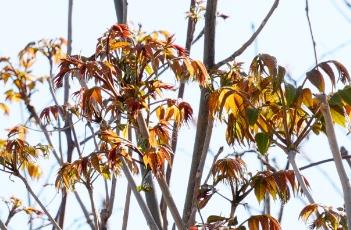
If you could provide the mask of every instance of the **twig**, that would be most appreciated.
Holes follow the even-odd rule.
[[[7,228],[1,220],[0,218],[0,229],[3,230],[7,230]]]
[[[300,170],[304,170],[315,166],[329,162],[333,162],[334,160],[334,158],[329,158],[327,159],[315,162],[299,168]],[[351,155],[346,155],[348,156],[342,156],[342,159],[351,159]]]
[[[187,50],[188,54],[189,55],[190,55],[191,49],[193,42],[193,38],[196,25],[196,24],[195,20],[190,17],[188,19],[187,32],[185,48]],[[172,135],[171,139],[172,141],[171,145],[173,153],[175,154],[176,152],[178,140],[178,125],[174,122],[172,129]],[[167,207],[163,197],[161,199],[160,207],[162,215],[163,221],[163,229],[167,229],[168,227],[167,212]],[[178,98],[182,99],[184,97],[185,87],[185,82],[181,81],[179,86],[177,99]],[[166,174],[166,182],[169,186],[171,177],[172,171],[171,165],[167,165]],[[191,0],[190,2],[189,11],[191,11],[195,6],[196,2],[195,0]],[[172,154],[171,158],[171,162],[173,163],[174,157]]]
[[[131,193],[131,189],[129,185],[127,185],[127,189],[125,201],[123,217],[122,228],[122,230],[126,230],[127,229],[129,213],[130,201]]]
[[[206,158],[212,133],[213,121],[209,111],[208,100],[209,88],[201,88],[200,101],[194,146],[192,155],[192,159],[188,182],[183,213],[183,220],[188,227],[194,224],[195,220],[196,208],[195,206],[196,198],[201,181],[204,165]],[[203,61],[207,69],[211,69],[213,67],[215,59],[215,42],[216,26],[217,4],[217,0],[208,0],[206,7],[204,41],[204,50]]]
[[[151,230],[159,230],[159,229],[150,211],[145,202],[142,198],[140,193],[137,191],[136,186],[136,185],[129,169],[126,162],[125,162],[124,158],[120,158],[122,163],[122,169],[127,179],[129,186],[131,189],[133,193],[146,220],[148,225]]]
[[[255,33],[253,33],[251,37],[237,50],[230,56],[214,65],[213,69],[217,69],[223,65],[233,60],[238,56],[242,54],[253,42],[262,30],[270,18],[277,7],[279,3],[279,0],[275,0],[271,8],[263,20],[260,25],[257,29]]]
[[[87,221],[87,222],[91,228],[93,230],[94,230],[94,226],[91,219],[90,219],[88,210],[87,210],[80,197],[77,191],[74,191],[74,194],[76,198],[78,203],[80,206]]]
[[[95,230],[99,230],[100,228],[100,222],[97,211],[94,200],[93,193],[93,188],[92,188],[90,183],[87,182],[86,185],[88,192],[91,205],[92,212],[94,219]]]
[[[192,42],[191,44],[193,45],[202,37],[203,37],[205,29],[204,31],[204,27]]]
[[[316,48],[316,44],[313,33],[312,28],[312,27],[309,15],[309,9],[308,0],[305,0],[306,4],[305,8],[306,16],[308,23],[310,34],[313,46],[314,55],[316,67],[318,65],[318,61]]]
[[[40,200],[36,195],[30,186],[27,180],[21,175],[18,172],[14,175],[21,179],[24,184],[25,184],[27,191],[31,194],[35,201],[36,201],[43,211],[47,216],[52,224],[56,227],[57,230],[62,230],[58,224],[51,215],[43,204]]]
[[[167,204],[168,207],[176,224],[178,229],[184,229],[184,225],[182,221],[181,217],[173,199],[172,195],[170,191],[167,183],[163,175],[161,175],[156,177],[157,180],[166,204]],[[139,128],[139,130],[143,138],[148,139],[149,137],[149,132],[144,119],[141,111],[138,112],[137,120]]]
[[[295,174],[297,180],[304,194],[307,198],[310,204],[315,203],[315,202],[307,187],[305,182],[296,163],[295,159],[297,152],[292,150],[290,150],[287,152],[289,164],[290,163],[291,164]]]
[[[211,174],[213,167],[219,156],[223,151],[223,146],[221,146],[214,157],[213,160],[212,164],[207,176],[206,175],[206,179],[205,179],[203,184],[207,184],[208,181],[211,175]]]

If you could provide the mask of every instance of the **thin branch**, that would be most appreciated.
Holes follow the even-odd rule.
[[[303,192],[307,198],[310,204],[315,203],[316,203],[313,198],[309,191],[305,182],[296,163],[295,159],[297,152],[292,150],[290,150],[287,152],[288,158],[288,160],[292,167],[295,173],[296,178]]]
[[[213,160],[212,164],[207,176],[206,175],[206,179],[205,179],[203,184],[207,184],[208,181],[211,175],[211,174],[213,167],[217,160],[219,156],[223,151],[223,146],[221,146],[214,157]]]
[[[254,41],[260,33],[270,18],[277,7],[279,3],[279,0],[275,0],[271,8],[263,20],[260,25],[257,29],[247,41],[237,50],[230,56],[223,60],[217,63],[214,67],[214,69],[217,69],[223,65],[229,62],[234,60],[237,56],[241,55]]]
[[[316,44],[313,33],[312,28],[312,27],[309,15],[309,7],[308,0],[306,0],[305,3],[306,4],[305,7],[306,16],[308,23],[310,34],[313,46],[314,55],[316,67],[318,65],[318,61],[316,48]]]
[[[7,230],[7,228],[1,220],[0,218],[0,229],[3,230]]]
[[[167,204],[168,207],[176,224],[178,229],[184,229],[184,225],[182,221],[181,217],[173,199],[172,195],[170,191],[167,183],[163,175],[159,175],[161,176],[156,177],[157,180],[166,204]],[[148,139],[149,139],[149,132],[146,124],[141,111],[138,112],[137,120],[139,128],[139,130],[143,138]]]
[[[193,45],[202,37],[203,37],[205,29],[204,31],[204,27],[192,42],[191,44]]]
[[[204,165],[206,158],[212,133],[213,124],[213,120],[209,112],[208,99],[209,89],[205,88],[201,88],[200,101],[194,146],[193,150],[192,161],[189,176],[185,201],[183,212],[183,220],[188,227],[194,224],[195,220],[196,208],[195,206],[196,198],[201,181]],[[217,0],[209,0],[206,5],[205,22],[204,47],[204,54],[203,61],[207,69],[211,69],[213,67],[215,59],[215,40],[216,28]]]
[[[148,225],[151,230],[159,230],[159,229],[150,211],[142,197],[141,194],[137,191],[136,187],[137,187],[129,169],[126,162],[125,162],[124,158],[120,158],[122,163],[122,169],[127,179],[129,186],[131,189],[133,193],[146,220]]]
[[[77,191],[74,191],[74,194],[78,202],[79,206],[80,206],[87,221],[87,222],[91,228],[93,230],[94,230],[94,226],[92,222],[92,220],[91,220],[89,215],[90,215],[84,204],[79,195]]]
[[[43,211],[47,216],[52,224],[56,227],[57,230],[62,230],[61,228],[51,215],[43,204],[37,196],[30,186],[28,182],[23,176],[18,173],[14,174],[23,181],[22,182],[25,184],[25,185],[28,192],[31,194],[35,201],[36,201]]]
[[[127,230],[128,221],[129,213],[130,201],[131,193],[131,189],[129,185],[127,185],[127,189],[125,201],[123,217],[122,228],[122,230]]]
[[[318,165],[330,162],[333,162],[334,160],[334,158],[329,158],[324,160],[323,160],[312,163],[299,168],[300,170],[304,170]],[[346,159],[347,160],[351,159],[351,155],[346,155],[348,156],[342,156],[342,159]]]
[[[189,17],[188,19],[187,32],[185,48],[187,50],[188,54],[189,55],[190,55],[191,49],[193,42],[193,38],[196,25],[196,21],[193,18]],[[176,152],[178,140],[178,125],[174,122],[172,130],[172,135],[171,139],[172,141],[171,145],[173,153],[175,154]],[[168,226],[167,213],[167,207],[163,197],[161,199],[160,207],[162,215],[163,221],[163,229],[167,230]],[[182,98],[184,97],[185,87],[185,83],[181,80],[179,87],[178,94],[177,98]],[[166,182],[169,186],[171,177],[172,171],[171,165],[167,165],[166,174]],[[191,0],[190,2],[189,11],[191,11],[195,6],[196,2],[195,0]],[[175,156],[173,155],[172,154],[171,159],[172,164]]]
[[[97,210],[95,204],[93,194],[93,189],[90,184],[87,183],[86,185],[88,192],[91,205],[92,212],[94,219],[95,230],[99,230],[100,228],[100,222]]]

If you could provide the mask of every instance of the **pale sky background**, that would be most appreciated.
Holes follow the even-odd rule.
[[[0,56],[10,56],[15,60],[18,51],[29,42],[45,38],[65,37],[67,33],[67,0],[0,0]],[[305,14],[305,0],[281,0],[277,9],[257,39],[257,50],[261,53],[268,53],[276,57],[280,65],[285,66],[294,79],[301,80],[305,72],[309,70],[314,63],[312,46]],[[310,0],[310,15],[316,41],[318,57],[324,60],[335,59],[343,63],[350,71],[351,49],[351,10],[344,5],[343,0]],[[252,33],[251,24],[257,27],[274,1],[250,0],[220,0],[218,4],[219,12],[230,16],[226,21],[219,19],[217,23],[216,52],[216,60],[221,61],[244,43]],[[161,29],[174,33],[178,44],[184,46],[186,33],[186,24],[185,14],[189,6],[189,1],[181,0],[176,1],[164,0],[129,0],[128,22],[135,25],[142,24],[144,30],[149,32]],[[117,21],[112,0],[75,0],[73,12],[73,54],[89,55],[94,52],[97,38]],[[337,207],[342,205],[341,191],[337,175],[331,162],[320,167],[323,173],[318,168],[302,171],[310,182],[313,196],[318,203]],[[177,155],[175,161],[171,189],[181,213],[185,195],[194,137],[194,130],[192,126],[182,128]],[[317,137],[311,136],[301,150],[301,155],[297,157],[298,165],[302,166],[308,163],[302,155],[316,161],[331,157],[327,141],[324,135]],[[287,202],[282,223],[283,230],[306,229],[309,227],[297,218],[303,205],[297,197]],[[13,195],[26,200],[23,186],[19,181],[0,172],[0,198],[8,198]],[[110,220],[111,229],[120,229],[123,211],[126,183],[123,174],[118,180],[114,214]],[[74,221],[83,215],[72,195],[69,200],[66,218],[66,229],[89,229],[78,227],[82,220]],[[209,214],[226,215],[229,211],[229,204],[217,195],[202,212],[205,219]],[[132,195],[128,229],[147,229],[145,221]],[[226,147],[223,156],[234,151],[225,144],[223,129],[217,122],[210,147],[214,153],[222,144]],[[46,204],[52,202],[49,206],[52,213],[56,213],[56,205],[60,199],[56,189],[50,184],[40,196]],[[21,121],[20,109],[17,105],[10,117],[0,116],[0,137],[4,136],[3,130]],[[198,105],[198,86],[188,83],[184,99],[192,104],[196,120]],[[9,229],[23,229],[27,224],[25,214],[18,214],[11,222]],[[343,145],[351,152],[351,142],[345,131],[338,127],[339,145]],[[246,67],[255,55],[255,48],[253,44],[238,60],[246,63]],[[204,40],[200,40],[192,49],[191,57],[201,59]],[[52,103],[47,95],[40,91],[35,97],[38,104],[44,107]],[[257,159],[252,153],[244,158],[253,173],[257,168]],[[101,184],[95,184],[97,206],[101,207],[104,190]],[[271,156],[276,157],[279,165],[285,165],[285,156],[280,152],[271,149]],[[39,74],[47,73],[47,63],[41,61],[35,67]],[[3,221],[7,214],[6,206],[0,202],[0,217]],[[52,164],[44,160],[44,178],[49,174]],[[34,132],[30,137],[35,143],[44,140]],[[39,192],[44,181],[33,182],[34,189]],[[245,220],[239,216],[247,214],[243,207],[237,210],[240,222]],[[251,206],[258,207],[258,203],[254,198],[246,199]],[[212,159],[209,154],[205,176]],[[220,191],[225,194],[230,191],[224,187],[220,187]],[[53,168],[52,179],[56,176],[57,168]],[[197,29],[196,35],[202,28],[203,20]],[[330,53],[333,49],[343,44],[342,48]],[[350,168],[345,164],[349,176],[351,176]],[[275,205],[278,209],[280,203],[276,200]],[[2,95],[0,102],[5,101]],[[327,177],[332,178],[330,183]],[[87,207],[90,208],[87,198]]]

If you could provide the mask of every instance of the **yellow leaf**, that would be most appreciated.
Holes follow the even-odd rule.
[[[119,42],[114,42],[110,44],[110,51],[112,51],[116,49],[125,47],[130,45],[130,43],[128,42],[121,41]]]
[[[38,179],[41,175],[42,172],[41,171],[40,167],[37,165],[33,163],[28,163],[27,170],[31,178],[35,178]]]
[[[0,103],[0,110],[2,110],[3,111],[5,115],[9,115],[9,108],[6,104],[2,103]]]
[[[316,212],[319,206],[320,205],[313,203],[315,204],[306,205],[308,206],[304,207],[300,213],[299,218],[300,218],[304,221],[306,222],[308,219],[312,214],[312,213]]]

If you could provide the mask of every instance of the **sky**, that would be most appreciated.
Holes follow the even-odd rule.
[[[256,53],[269,53],[277,58],[279,64],[285,67],[294,80],[300,81],[304,77],[304,73],[313,67],[314,60],[312,44],[305,13],[305,0],[281,0],[278,7],[254,44],[247,49],[237,60],[245,63],[246,68]],[[29,42],[45,38],[67,37],[67,12],[68,0],[0,0],[0,56],[8,56],[15,59],[19,50]],[[346,8],[342,0],[310,0],[309,4],[311,21],[316,42],[319,61],[335,59],[345,64],[350,70],[351,50],[351,9]],[[257,28],[274,1],[250,0],[221,0],[218,4],[218,11],[230,17],[226,20],[218,19],[216,38],[216,62],[224,59],[243,44],[252,35],[252,24]],[[137,0],[129,0],[128,13],[128,23],[135,26],[141,24],[144,31],[166,30],[175,35],[177,44],[184,45],[186,34],[186,22],[185,13],[188,9],[189,1],[151,0],[147,1]],[[94,52],[97,39],[112,25],[117,22],[112,0],[74,0],[73,19],[73,54],[89,55]],[[303,172],[310,182],[313,196],[317,202],[327,205],[341,206],[340,185],[333,165],[329,163]],[[171,183],[171,190],[175,196],[175,200],[179,209],[183,206],[188,176],[188,171],[183,169],[190,167],[194,135],[194,130],[191,126],[182,128],[174,168],[174,176]],[[308,164],[306,157],[314,161],[331,157],[326,137],[322,135],[317,137],[311,136],[304,144],[297,159],[299,167]],[[284,230],[307,229],[306,225],[298,219],[298,214],[304,204],[297,198],[287,202],[282,225]],[[0,173],[0,199],[14,195],[27,200],[19,181]],[[121,175],[118,179],[118,189],[114,215],[110,223],[111,229],[118,229],[121,224],[126,184],[125,178]],[[210,149],[215,153],[220,146],[225,145],[225,153],[242,150],[226,147],[223,127],[216,122]],[[146,229],[145,221],[133,197],[130,212],[129,229]],[[229,207],[224,199],[217,198],[210,202],[202,214],[206,217],[211,214],[227,214]],[[190,102],[194,109],[195,120],[197,119],[198,101],[198,86],[188,83],[185,94],[185,100]],[[69,201],[73,204],[67,215],[67,229],[77,229],[78,224],[72,222],[82,215],[72,195]],[[57,204],[59,197],[54,186],[46,186],[43,194],[44,203]],[[8,117],[0,115],[0,125],[1,131],[19,122],[23,119],[20,115]],[[337,126],[339,145],[343,145],[351,151],[350,137],[346,135],[346,131]],[[10,229],[19,229],[26,224],[25,215],[19,214],[12,222]],[[202,39],[192,48],[191,57],[201,60],[203,49]],[[35,102],[42,106],[48,105],[52,102],[42,92],[38,92]],[[277,164],[283,167],[286,157],[279,151],[271,149],[271,157],[277,158]],[[250,170],[257,170],[257,159],[253,154],[244,157]],[[44,60],[35,66],[39,75],[47,73],[47,65]],[[100,201],[103,196],[102,184],[96,184],[96,200]],[[5,205],[0,203],[0,218],[4,219],[6,212]],[[40,182],[32,182],[37,192],[41,190]],[[212,160],[210,154],[205,170],[205,176]],[[251,197],[249,203],[258,208],[257,201]],[[43,172],[47,175],[51,172],[49,164]],[[200,21],[196,34],[202,29],[203,21]],[[39,135],[30,137],[41,142]],[[223,187],[221,191],[226,194],[228,190]],[[15,105],[15,112],[22,109]],[[240,208],[238,212],[246,212],[244,208]],[[53,178],[57,172],[52,171]],[[351,170],[347,168],[349,177]],[[0,96],[0,101],[5,100]]]

